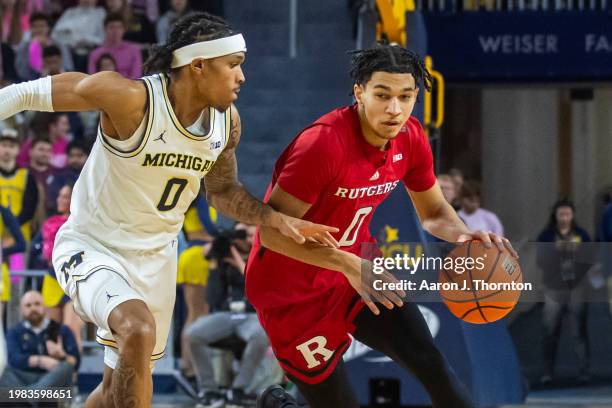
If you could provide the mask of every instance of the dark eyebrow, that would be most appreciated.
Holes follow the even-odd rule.
[[[376,89],[377,88],[382,89],[387,91],[391,91],[391,88],[381,84],[377,84],[373,87]]]
[[[385,85],[379,84],[375,84],[373,88],[376,89],[380,89],[391,92],[391,88]],[[416,88],[403,88],[401,91],[402,93],[405,92],[416,91]]]

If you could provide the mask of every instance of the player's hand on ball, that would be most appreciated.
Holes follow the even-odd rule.
[[[306,242],[315,242],[330,247],[338,248],[339,246],[338,242],[331,234],[339,231],[338,228],[328,226],[314,223],[301,219],[289,216],[279,213],[280,216],[277,223],[275,226],[282,234],[292,239],[297,243],[302,244]]]
[[[514,258],[518,259],[519,255],[512,246],[510,242],[507,238],[500,236],[492,232],[479,230],[460,235],[457,242],[464,242],[472,240],[478,240],[484,243],[485,247],[490,248],[494,243],[500,251],[507,250]]]
[[[402,298],[406,295],[404,291],[400,289],[393,290],[389,289],[376,290],[374,282],[378,280],[381,281],[377,287],[386,288],[388,284],[397,284],[400,282],[390,272],[386,271],[380,274],[374,274],[373,270],[373,266],[371,262],[354,256],[349,265],[344,273],[351,286],[357,291],[367,306],[375,315],[379,315],[380,311],[375,303],[382,303],[387,309],[391,309],[395,306],[401,307],[403,304]]]

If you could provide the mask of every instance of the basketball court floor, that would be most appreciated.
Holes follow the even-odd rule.
[[[612,408],[612,383],[608,386],[586,387],[576,388],[543,390],[531,392],[525,405],[509,405],[497,408],[516,408],[520,407],[533,408]],[[170,395],[156,395],[154,398],[153,408],[191,408],[196,406],[193,401],[184,395],[178,394],[172,394]],[[85,395],[82,395],[82,401],[73,404],[72,407],[77,408],[83,408]]]
[[[534,391],[529,396],[526,404],[506,406],[502,408],[524,407],[535,408],[550,408],[554,407],[565,408],[612,408],[612,384],[608,386],[561,389]]]

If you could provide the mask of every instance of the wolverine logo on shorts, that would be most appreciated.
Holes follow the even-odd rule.
[[[64,274],[65,280],[66,282],[68,279],[68,277],[71,272],[79,265],[83,262],[84,255],[84,251],[82,251],[72,256],[68,261],[63,264],[60,270]]]

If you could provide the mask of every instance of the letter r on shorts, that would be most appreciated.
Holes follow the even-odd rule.
[[[318,361],[315,356],[319,355],[323,357],[323,362],[328,360],[333,356],[333,351],[326,348],[327,340],[324,336],[317,336],[297,346],[296,349],[301,352],[308,365],[307,368],[311,369],[320,365],[322,361]],[[310,347],[314,344],[314,348]]]

